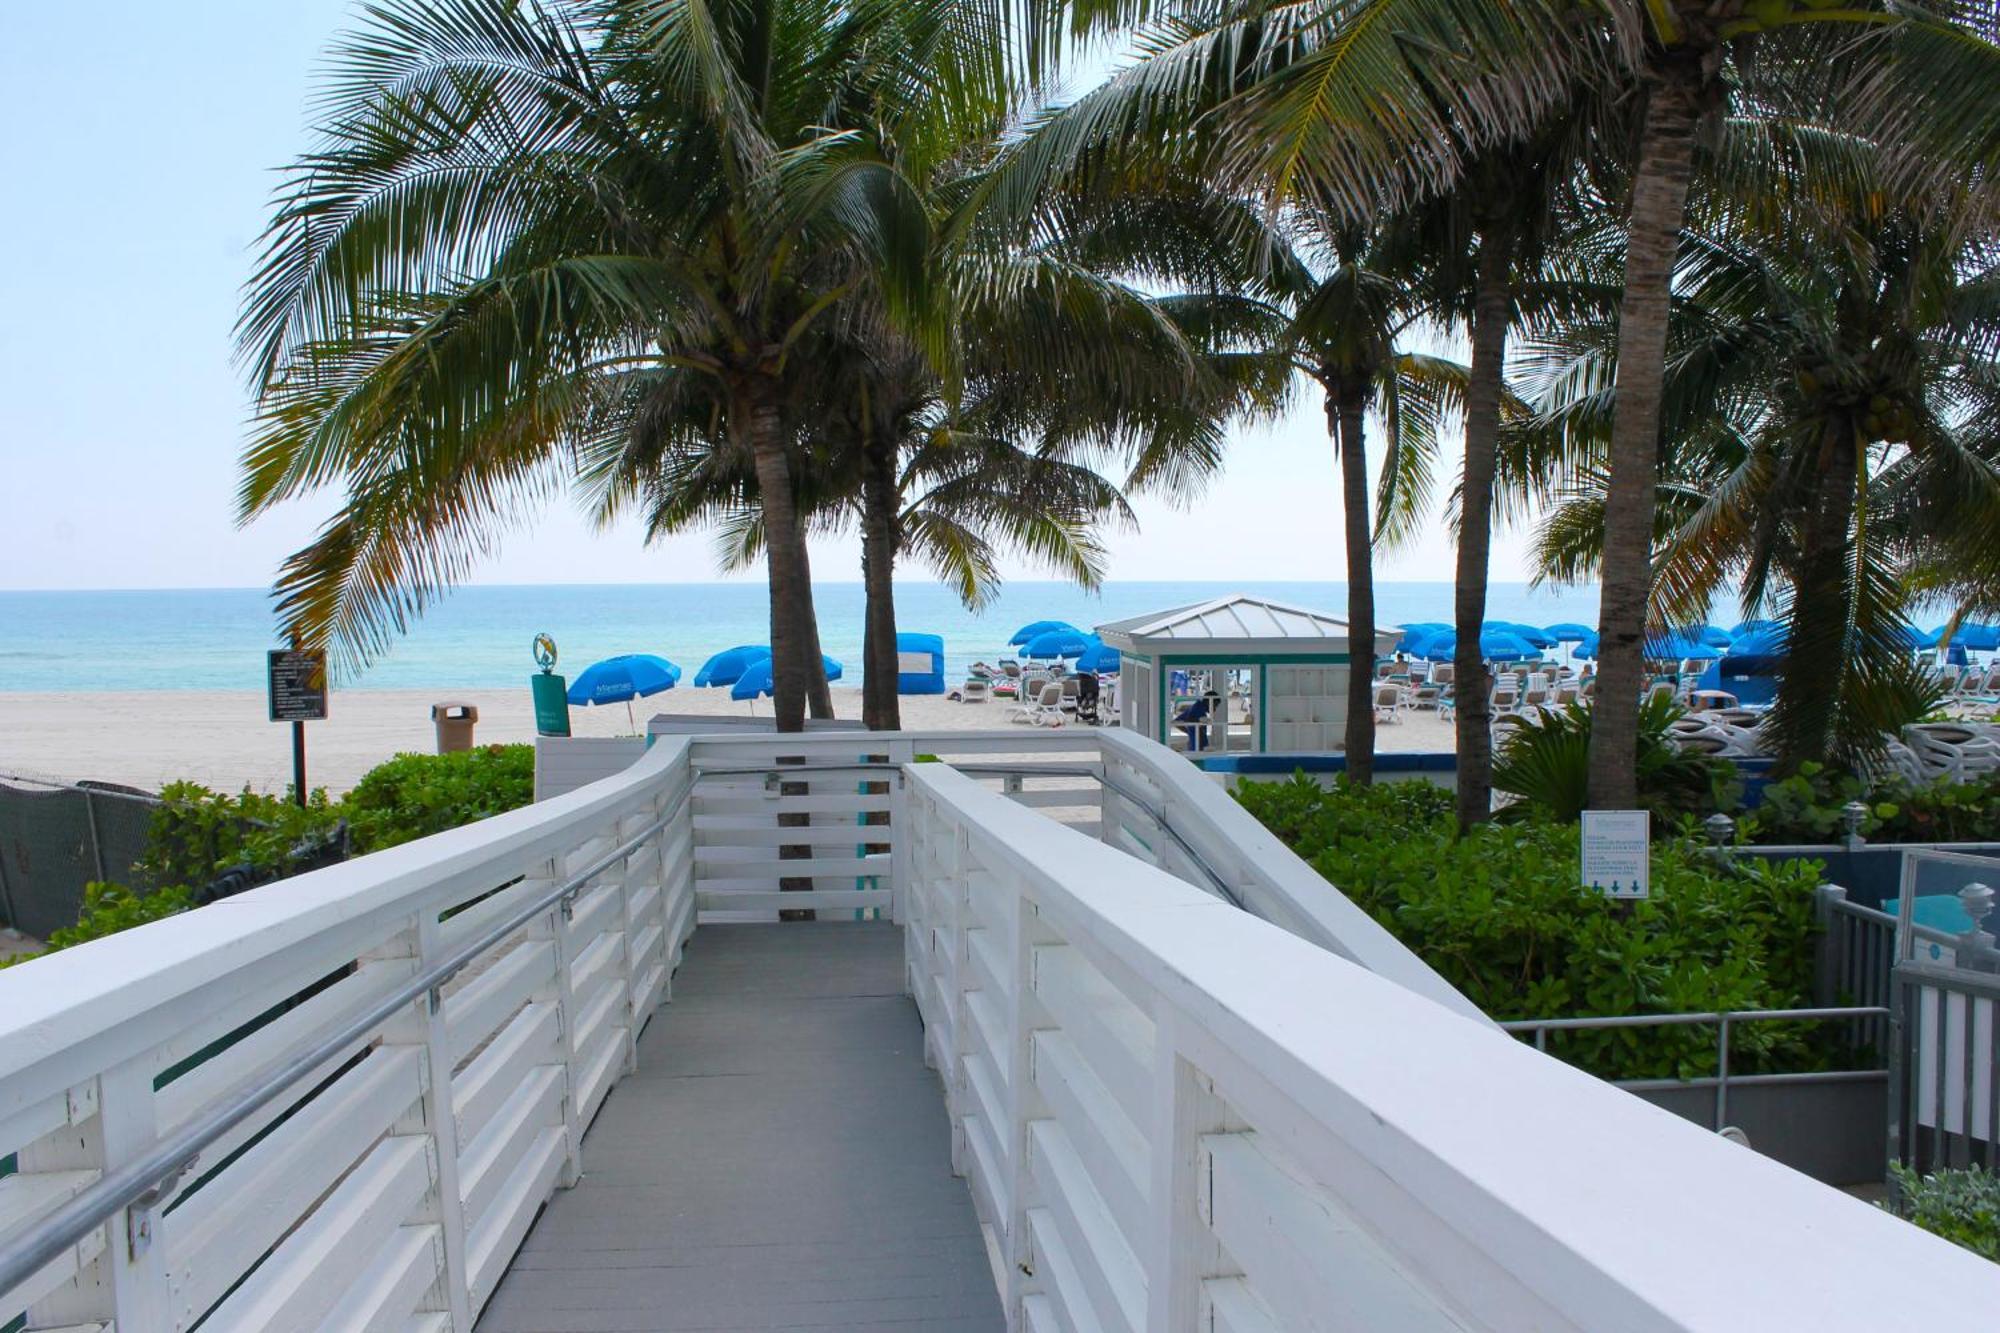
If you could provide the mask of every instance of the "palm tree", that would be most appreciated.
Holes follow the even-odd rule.
[[[795,498],[794,430],[804,394],[794,353],[841,302],[864,288],[881,293],[896,318],[919,320],[931,225],[908,175],[990,127],[1008,108],[1013,57],[1001,0],[901,0],[833,6],[802,0],[542,0],[398,0],[379,8],[339,52],[316,147],[289,171],[247,299],[239,336],[259,394],[259,421],[245,461],[241,508],[246,519],[325,484],[345,486],[346,504],[317,541],[288,561],[279,582],[281,616],[305,643],[334,643],[358,666],[546,496],[574,482],[579,434],[630,374],[686,374],[676,398],[703,404],[710,446],[738,454],[754,470],[768,561],[778,726],[799,729],[818,662],[803,517]]]
[[[1696,197],[1677,282],[1685,296],[1676,312],[1663,394],[1670,449],[1656,526],[1655,623],[1699,619],[1716,593],[1739,581],[1752,615],[1774,610],[1786,620],[1789,662],[1765,733],[1784,765],[1866,759],[1888,731],[1924,712],[1929,696],[1900,632],[1919,580],[1977,604],[1991,592],[1992,534],[2000,524],[2000,222],[1984,203],[1951,186],[1893,196],[1882,187],[1888,164],[1875,146],[1816,125],[1756,118],[1731,121],[1722,132],[1731,167]],[[1552,573],[1574,576],[1600,557],[1606,542],[1601,444],[1611,432],[1619,339],[1604,320],[1583,322],[1539,350],[1540,378],[1549,390],[1536,429],[1576,441],[1579,487],[1542,531],[1542,558]]]
[[[1732,97],[1780,105],[1798,90],[1840,84],[1847,122],[1955,153],[1967,164],[2000,159],[2000,57],[1991,10],[1957,0],[1869,0],[1847,7],[1816,0],[1526,0],[1502,6],[1479,0],[1333,0],[1289,5],[1227,0],[1078,0],[1042,6],[1044,42],[1069,29],[1091,37],[1146,24],[1139,45],[1146,55],[1048,133],[1039,155],[1048,164],[1077,160],[1118,135],[1157,138],[1204,116],[1231,128],[1222,160],[1237,180],[1282,199],[1306,198],[1347,219],[1367,219],[1433,191],[1462,187],[1468,156],[1529,133],[1582,83],[1614,102],[1641,103],[1626,209],[1618,410],[1610,452],[1601,620],[1603,655],[1591,765],[1592,804],[1629,807],[1635,800],[1637,699],[1648,592],[1669,292],[1698,136]]]

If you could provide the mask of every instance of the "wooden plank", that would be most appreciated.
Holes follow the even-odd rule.
[[[768,881],[780,878],[830,877],[865,878],[886,877],[891,871],[892,857],[881,854],[852,854],[844,856],[826,856],[785,860],[768,856],[734,861],[705,863],[709,870],[700,876],[700,882],[706,884]]]
[[[1199,1143],[1208,1165],[1209,1199],[1205,1214],[1218,1239],[1244,1267],[1248,1283],[1285,1326],[1395,1328],[1420,1333],[1462,1330],[1465,1326],[1325,1191],[1280,1162],[1267,1148],[1262,1136],[1249,1132],[1204,1136]]]
[[[891,798],[887,795],[816,795],[771,797],[753,796],[708,796],[697,794],[693,801],[697,818],[704,815],[770,815],[802,813],[819,814],[851,814],[885,812],[891,809]]]
[[[416,1046],[379,1048],[232,1163],[160,1220],[170,1258],[168,1276],[178,1307],[196,1312],[207,1310],[355,1164],[409,1110],[421,1093],[422,1051]]]
[[[1029,1127],[1034,1178],[1070,1254],[1101,1322],[1108,1328],[1140,1329],[1145,1322],[1145,1275],[1132,1243],[1102,1200],[1065,1130],[1053,1120],[1036,1120]]]
[[[564,1130],[559,1124],[545,1128],[522,1154],[487,1213],[486,1217],[468,1230],[468,1253],[472,1302],[475,1311],[484,1305],[533,1222],[537,1211],[553,1190],[565,1155]]]
[[[443,1321],[448,1328],[450,1318],[446,1313],[412,1314],[429,1287],[443,1275],[443,1249],[438,1227],[429,1223],[400,1226],[367,1269],[355,1280],[320,1327],[320,1333],[388,1333],[428,1321]]]
[[[444,1010],[451,1041],[454,1068],[503,1024],[539,986],[545,985],[554,968],[556,941],[538,938],[516,945],[510,952],[444,1000]]]
[[[453,1080],[453,1106],[460,1144],[469,1143],[479,1135],[514,1088],[537,1066],[554,1064],[559,1058],[557,1043],[559,1018],[557,1006],[551,1001],[535,1001],[518,1011],[503,1029]]]
[[[399,1223],[416,1209],[430,1183],[425,1140],[415,1135],[384,1139],[250,1278],[226,1299],[203,1326],[205,1333],[249,1333],[270,1329],[316,1327],[379,1258],[382,1250],[401,1241]]]
[[[558,1121],[563,1087],[562,1070],[552,1064],[531,1070],[522,1078],[478,1137],[465,1145],[461,1173],[468,1227],[477,1228],[507,1178],[509,1168],[522,1157],[531,1142],[548,1126]]]
[[[770,890],[718,891],[704,888],[697,893],[698,908],[704,912],[721,910],[766,911],[809,909],[828,911],[847,911],[870,908],[889,909],[893,896],[891,890],[816,889],[812,891],[788,892]]]

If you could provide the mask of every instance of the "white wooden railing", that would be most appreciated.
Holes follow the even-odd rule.
[[[2000,1284],[1995,1266],[1615,1089],[1100,842],[1054,827],[944,767],[912,765],[904,839],[908,978],[948,1100],[956,1162],[997,1245],[1010,1327],[1023,1330],[1521,1329],[1536,1330],[1977,1328],[1989,1326]]]
[[[0,1153],[13,1153],[17,1171],[0,1179],[0,1319],[24,1313],[29,1328],[240,1329],[469,1329],[551,1190],[575,1179],[581,1137],[615,1080],[633,1064],[636,1035],[662,997],[694,923],[688,742],[662,743],[626,773],[560,799],[304,876],[0,973]]]
[[[1016,1328],[1507,1327],[1840,1327],[1924,1320],[1940,1328],[1995,1297],[1993,1270],[1513,1043],[1261,829],[1208,779],[1143,740],[1082,731],[662,738],[629,770],[537,806],[289,881],[0,973],[0,1149],[18,1169],[0,1177],[0,1321],[25,1314],[28,1329],[469,1329],[550,1192],[576,1178],[581,1135],[623,1071],[698,922],[871,914],[905,923],[910,978],[954,1121],[957,1159],[1004,1250],[1009,1315]]]

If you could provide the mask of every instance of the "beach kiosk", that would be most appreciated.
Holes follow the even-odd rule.
[[[1342,748],[1352,647],[1347,622],[1328,613],[1240,593],[1097,626],[1098,635],[1122,654],[1118,699],[1121,725],[1179,750],[1206,753],[1327,753]],[[1363,670],[1371,670],[1374,656],[1392,651],[1400,630],[1385,628],[1371,651],[1362,649]],[[1208,713],[1204,721],[1176,723],[1175,718]]]

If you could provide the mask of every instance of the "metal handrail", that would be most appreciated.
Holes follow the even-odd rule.
[[[1667,1087],[1677,1083],[1692,1087],[1714,1086],[1715,1096],[1712,1128],[1719,1133],[1726,1125],[1729,1088],[1732,1082],[1744,1085],[1773,1076],[1731,1076],[1729,1068],[1730,1032],[1733,1023],[1763,1021],[1823,1021],[1891,1017],[1891,1010],[1884,1006],[1847,1006],[1764,1010],[1747,1010],[1513,1020],[1498,1025],[1510,1033],[1534,1032],[1536,1050],[1547,1053],[1547,1034],[1551,1031],[1599,1030],[1634,1027],[1718,1024],[1717,1073],[1697,1079],[1667,1082],[1656,1080],[1634,1081],[1649,1087]],[[1851,1073],[1856,1071],[1825,1071],[1829,1073]]]
[[[0,1245],[0,1293],[18,1286],[122,1210],[141,1204],[148,1210],[163,1201],[167,1190],[197,1161],[200,1152],[312,1072],[364,1038],[417,999],[433,994],[461,971],[537,916],[572,896],[614,864],[630,856],[674,820],[688,800],[686,790],[673,807],[641,831],[553,887],[427,971],[410,980],[349,1023],[136,1160],[106,1174],[50,1212],[21,1237]],[[142,1247],[145,1224],[128,1227],[128,1242]]]

